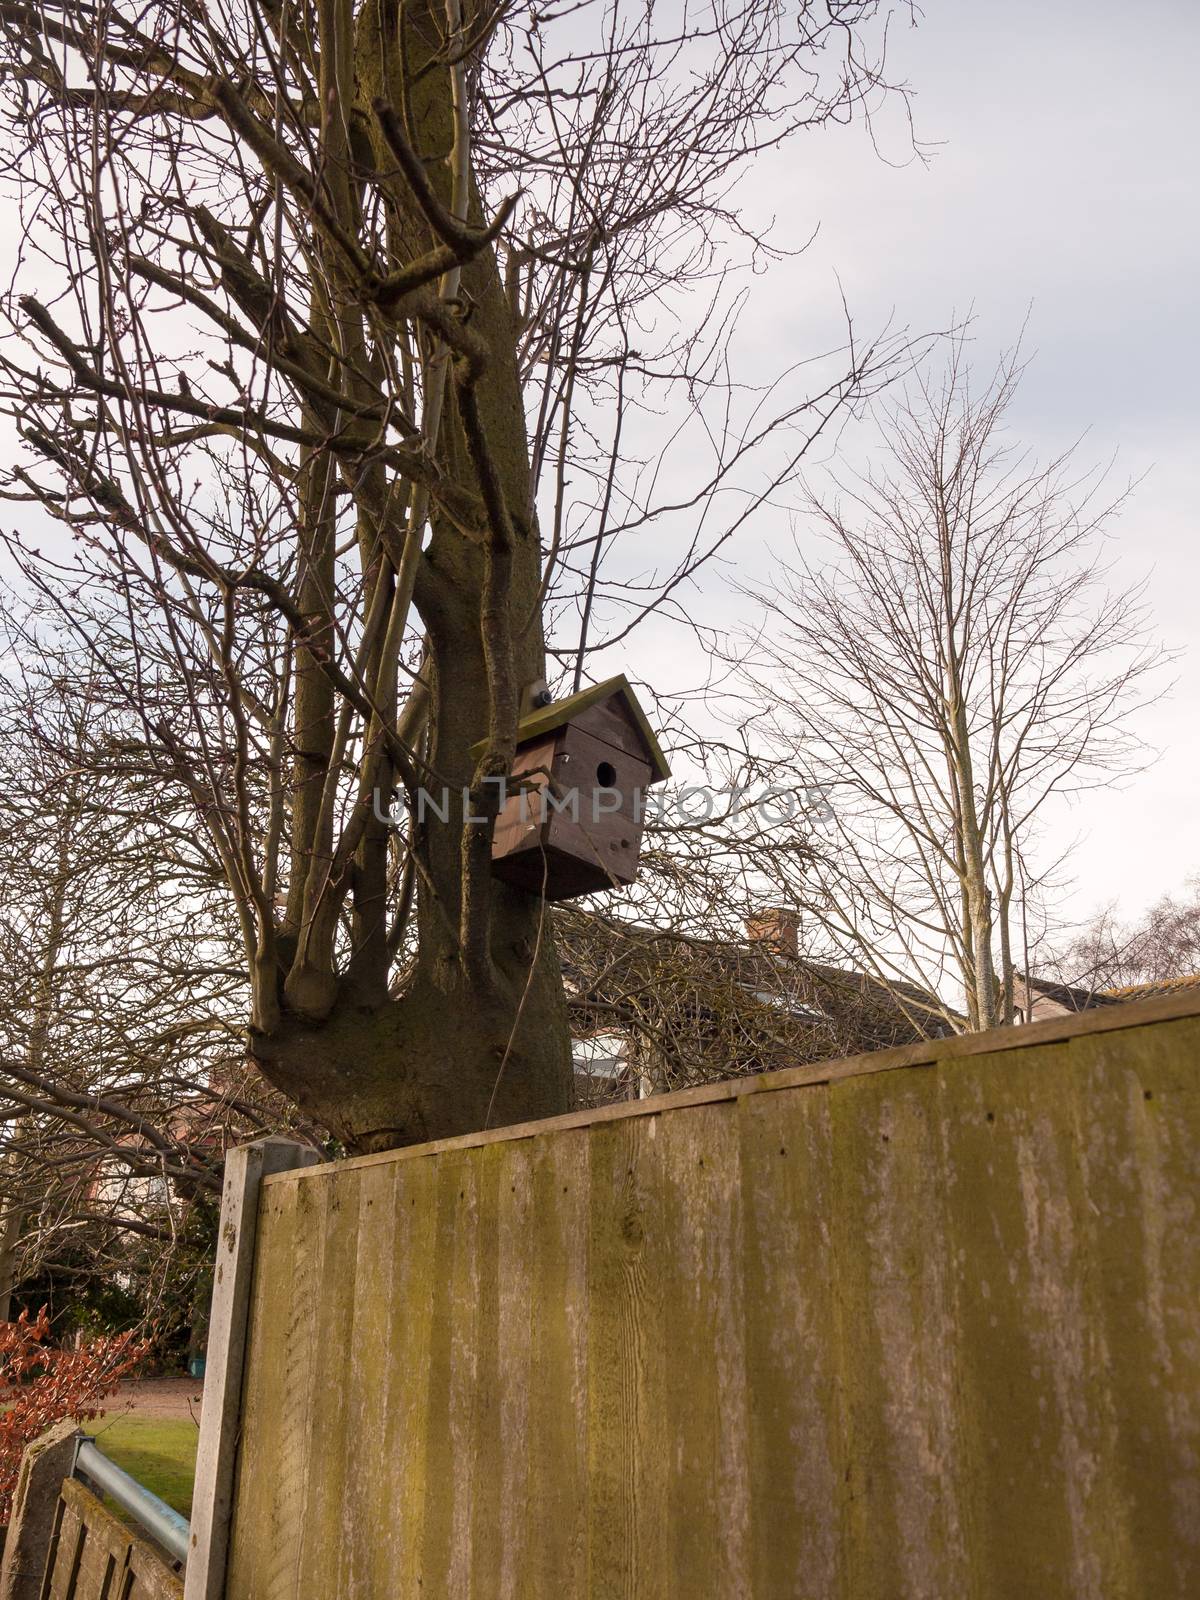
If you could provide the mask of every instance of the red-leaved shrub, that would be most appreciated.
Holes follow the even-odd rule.
[[[51,1325],[44,1306],[32,1321],[25,1310],[15,1322],[0,1323],[0,1524],[8,1522],[24,1447],[56,1423],[70,1417],[81,1422],[95,1418],[103,1401],[144,1356],[149,1344],[130,1333],[95,1339],[77,1349],[59,1349],[47,1344]]]

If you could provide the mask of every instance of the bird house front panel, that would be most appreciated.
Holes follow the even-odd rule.
[[[570,855],[597,875],[597,888],[631,883],[635,879],[642,829],[643,796],[650,770],[646,761],[597,738],[578,725],[566,728],[553,765],[554,787],[569,803],[549,807],[544,841],[560,853]]]
[[[631,883],[636,876],[644,790],[651,770],[645,761],[572,726],[560,730],[555,739],[539,741],[518,751],[505,805],[496,823],[492,861],[498,876],[554,901]]]

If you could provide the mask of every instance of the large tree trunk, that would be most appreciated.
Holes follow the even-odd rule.
[[[513,728],[500,727],[485,635],[496,587],[489,588],[488,549],[434,509],[429,543],[416,569],[414,600],[427,634],[428,762],[451,795],[450,818],[442,823],[431,807],[415,843],[421,867],[417,882],[417,957],[400,996],[389,992],[385,900],[386,838],[375,817],[367,823],[353,862],[354,952],[347,969],[335,977],[329,948],[316,948],[306,964],[310,927],[300,894],[294,893],[280,950],[278,1008],[258,1008],[272,1023],[254,1033],[252,1049],[265,1075],[355,1151],[378,1149],[561,1112],[574,1104],[567,1012],[550,928],[542,901],[489,879],[490,827],[464,824],[462,798],[476,775],[475,747],[491,735],[511,739]],[[541,550],[531,506],[528,448],[512,318],[491,248],[463,266],[459,298],[487,358],[472,391],[513,532],[499,627],[516,687],[546,673],[540,606]],[[455,128],[451,73],[437,49],[447,27],[442,7],[417,4],[400,11],[382,1],[360,17],[355,92],[369,105],[375,95],[398,102],[397,85],[406,84],[407,133],[443,203],[449,205]],[[334,847],[316,813],[331,751],[333,708],[327,686],[301,652],[296,717],[298,740],[292,869],[298,875],[307,850],[323,860]],[[478,498],[482,489],[455,397],[447,393],[435,452],[441,478]],[[463,895],[471,873],[482,878],[487,946],[483,978],[462,946]],[[437,243],[409,190],[396,184],[397,235],[410,258]],[[381,753],[375,777],[386,795],[395,773]],[[395,163],[380,135],[371,155],[381,171]],[[319,576],[307,612],[318,610]],[[471,221],[482,220],[473,191]]]

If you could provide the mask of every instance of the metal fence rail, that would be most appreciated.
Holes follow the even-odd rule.
[[[186,1564],[190,1539],[190,1523],[105,1455],[90,1438],[80,1438],[75,1456],[73,1476],[83,1477],[118,1504],[137,1522],[139,1526],[177,1561]]]

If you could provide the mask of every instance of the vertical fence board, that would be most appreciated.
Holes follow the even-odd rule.
[[[746,1354],[749,1395],[749,1466],[752,1485],[752,1574],[748,1593],[758,1600],[784,1595],[794,1600],[835,1600],[844,1592],[836,1531],[843,1477],[831,1228],[832,1136],[828,1096],[751,1097],[738,1105],[741,1179],[746,1230],[744,1256]]]
[[[107,1600],[106,1592],[111,1582],[112,1569],[115,1564],[111,1554],[104,1542],[87,1528],[82,1554],[75,1579],[69,1591],[69,1600]]]
[[[392,1522],[378,1534],[390,1557],[391,1574],[396,1594],[421,1594],[423,1587],[424,1522],[429,1471],[428,1452],[432,1354],[435,1347],[435,1310],[439,1277],[437,1188],[440,1168],[434,1159],[417,1159],[398,1167],[395,1197],[390,1349],[392,1373],[387,1422],[389,1480],[393,1494]],[[442,1485],[434,1482],[433,1494],[441,1493]],[[438,1342],[444,1344],[444,1329],[440,1329]]]
[[[397,1168],[378,1164],[361,1172],[354,1245],[353,1282],[345,1406],[348,1459],[360,1492],[344,1496],[342,1536],[335,1593],[349,1595],[384,1592],[390,1570],[387,1531],[395,1512],[390,1474],[379,1465],[388,1461],[388,1415],[397,1376],[390,1338],[396,1256],[394,1233]]]
[[[1077,1285],[1070,1302],[1078,1317],[1079,1341],[1067,1346],[1059,1335],[1054,1349],[1078,1363],[1073,1372],[1068,1365],[1059,1378],[1062,1411],[1071,1416],[1070,1441],[1077,1444],[1079,1489],[1070,1498],[1076,1537],[1074,1569],[1081,1589],[1109,1600],[1136,1600],[1145,1592],[1134,1570],[1129,1501],[1119,1464],[1121,1446],[1109,1321],[1105,1315],[1103,1244],[1110,1223],[1107,1213],[1116,1204],[1103,1138],[1096,1140],[1096,1130],[1119,1127],[1123,1098],[1100,1064],[1091,1038],[1079,1052],[1064,1043],[1042,1053],[1043,1072],[1049,1063],[1062,1086],[1063,1104],[1055,1134],[1043,1124],[1041,1138],[1057,1138],[1063,1174],[1057,1187],[1064,1203],[1058,1221],[1063,1243],[1060,1271],[1055,1272],[1048,1297],[1054,1301],[1058,1283],[1069,1273]],[[1040,1086],[1040,1077],[1029,1076],[1026,1089],[1031,1098]]]
[[[360,1491],[356,1440],[347,1426],[347,1396],[364,1377],[359,1368],[354,1290],[361,1173],[352,1169],[344,1174],[329,1175],[309,1186],[310,1208],[302,1207],[306,1240],[311,1238],[314,1270],[306,1307],[298,1312],[309,1331],[308,1394],[303,1428],[297,1425],[292,1447],[301,1449],[307,1463],[300,1545],[300,1568],[312,1595],[337,1594],[343,1542],[346,1536],[347,1490],[353,1485],[355,1499]],[[330,1371],[329,1353],[338,1353],[338,1369]]]
[[[737,1119],[733,1105],[701,1106],[688,1118],[664,1118],[657,1123],[661,1182],[661,1228],[669,1267],[665,1267],[662,1326],[668,1351],[664,1369],[669,1552],[669,1593],[683,1600],[710,1585],[719,1593],[750,1594],[749,1534],[751,1513],[748,1474],[748,1410],[744,1324],[743,1232]]]
[[[1142,1593],[1131,1577],[1127,1502],[1114,1466],[1118,1443],[1112,1369],[1101,1302],[1096,1175],[1088,1172],[1086,1125],[1120,1118],[1120,1105],[1085,1071],[1086,1053],[1074,1058],[1059,1044],[1009,1058],[999,1053],[979,1059],[974,1073],[947,1080],[943,1098],[958,1116],[953,1149],[955,1190],[954,1231],[963,1273],[962,1345],[968,1374],[966,1403],[979,1437],[978,1548],[986,1553],[987,1595],[1001,1596],[1033,1584],[1055,1594],[1113,1600]]]
[[[930,1246],[946,1236],[941,1134],[934,1073],[916,1072],[900,1083],[871,1077],[847,1080],[831,1089],[835,1171],[830,1214],[840,1315],[838,1333],[843,1375],[847,1486],[841,1512],[850,1561],[849,1590],[856,1600],[927,1594],[971,1596],[961,1489],[970,1477],[960,1430],[954,1273],[942,1249]]]
[[[468,1291],[475,1301],[476,1332],[464,1399],[466,1448],[473,1467],[472,1493],[469,1513],[457,1530],[455,1573],[459,1581],[453,1591],[476,1600],[496,1600],[506,1541],[501,1512],[505,1451],[502,1439],[502,1372],[509,1358],[501,1348],[499,1255],[500,1189],[504,1147],[491,1144],[480,1151],[472,1164],[477,1184],[476,1197],[477,1224],[473,1236],[473,1258]],[[512,1435],[508,1445],[515,1454],[521,1452],[521,1438]]]
[[[528,1557],[532,1393],[536,1382],[562,1386],[561,1372],[534,1374],[532,1363],[533,1230],[532,1141],[493,1147],[497,1163],[496,1202],[498,1224],[495,1258],[496,1308],[497,1391],[496,1416],[498,1554],[493,1571],[477,1574],[477,1593],[500,1600],[523,1600],[528,1591],[525,1581]]]
[[[64,1509],[59,1528],[59,1535],[54,1549],[48,1594],[48,1600],[73,1600],[76,1581],[85,1552],[87,1532],[82,1518],[73,1506],[67,1505]]]
[[[431,1263],[432,1331],[425,1374],[415,1374],[417,1383],[427,1383],[426,1468],[423,1486],[423,1536],[419,1573],[423,1592],[452,1594],[466,1591],[454,1588],[456,1536],[469,1520],[474,1477],[469,1428],[464,1426],[463,1406],[468,1405],[478,1309],[471,1287],[477,1205],[473,1164],[466,1154],[454,1152],[438,1163],[436,1174],[436,1232]]]
[[[227,1585],[230,1594],[254,1595],[255,1600],[267,1600],[294,1592],[294,1580],[278,1569],[277,1551],[291,1552],[294,1567],[298,1495],[293,1482],[303,1466],[298,1454],[289,1450],[284,1430],[285,1414],[292,1408],[297,1376],[288,1357],[293,1304],[299,1186],[288,1184],[264,1189],[260,1202],[250,1321],[247,1330],[248,1357],[242,1395],[241,1442],[235,1488],[235,1527],[258,1530],[257,1536],[232,1539]]]
[[[977,1531],[988,1600],[1024,1593],[1072,1594],[1069,1542],[1060,1537],[1068,1524],[1067,1492],[1056,1408],[1053,1364],[1047,1360],[1047,1305],[1035,1304],[1036,1288],[1030,1263],[1041,1241],[1041,1220],[1034,1209],[1028,1158],[1033,1131],[1014,1059],[976,1058],[971,1073],[953,1077],[944,1085],[943,1106],[952,1124],[948,1238],[958,1277],[958,1310],[965,1408],[976,1421],[978,1436],[974,1461]],[[1052,1066],[1046,1074],[1046,1093],[1054,1092]]]
[[[663,1313],[669,1253],[663,1209],[658,1117],[598,1126],[592,1142],[589,1227],[588,1430],[589,1564],[587,1594],[601,1600],[670,1595],[666,1483],[671,1461],[663,1403],[667,1367],[682,1357],[677,1325]]]
[[[1192,1197],[1200,1191],[1200,1064],[1186,1024],[1174,1023],[1124,1036],[1123,1049],[1107,1034],[1068,1045],[1078,1078],[1087,1187],[1086,1208],[1095,1238],[1095,1314],[1105,1336],[1112,1416],[1111,1453],[1127,1531],[1128,1592],[1174,1600],[1200,1592],[1200,1242],[1200,1223]]]
[[[589,1336],[589,1237],[591,1206],[591,1142],[578,1134],[558,1141],[528,1141],[531,1176],[531,1270],[529,1315],[532,1388],[529,1403],[528,1485],[521,1600],[554,1600],[587,1593],[589,1551],[588,1528],[590,1434],[588,1410]]]

